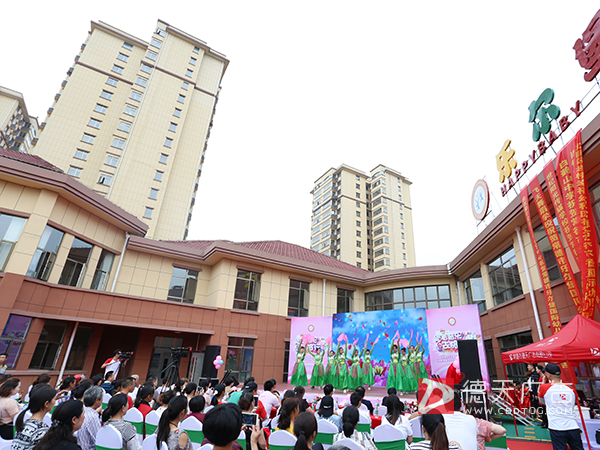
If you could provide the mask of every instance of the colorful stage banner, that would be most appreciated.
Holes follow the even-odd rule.
[[[297,360],[297,351],[300,346],[304,345],[306,350],[315,355],[319,348],[322,355],[324,354],[323,364],[326,365],[327,361],[327,356],[325,351],[326,345],[326,341],[331,338],[332,332],[332,317],[319,317],[291,318],[290,344],[288,366],[288,384],[291,380],[294,366]],[[314,357],[307,353],[304,359],[304,363],[307,375],[310,378],[314,364]]]
[[[558,312],[551,287],[547,268],[546,264],[538,244],[535,238],[534,230],[532,225],[528,195],[528,189],[526,185],[520,192],[520,196],[530,236],[536,259],[538,269],[541,277],[548,315],[549,315],[552,334],[554,334],[561,330],[562,324]],[[542,339],[543,335],[538,338]]]
[[[426,311],[427,321],[429,332],[429,352],[431,364],[431,375],[436,375],[443,379],[449,379],[454,377],[455,372],[459,370],[458,366],[458,340],[477,340],[478,351],[480,360],[480,367],[483,381],[489,390],[490,380],[484,343],[482,337],[482,332],[478,305],[464,305],[450,308],[432,309]]]

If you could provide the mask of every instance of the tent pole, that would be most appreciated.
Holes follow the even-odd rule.
[[[573,390],[574,388],[576,402],[578,407],[579,413],[586,438],[588,445],[589,450],[592,450],[591,444],[589,438],[587,431],[587,427],[584,420],[579,400],[576,388],[577,380],[575,372],[573,366],[572,362],[567,361],[567,365],[568,365],[572,380]]]
[[[515,427],[516,437],[519,437],[518,432],[517,423],[516,425],[516,420],[514,412],[514,405],[511,404],[511,413],[513,417],[514,425]],[[508,378],[506,368],[506,366],[503,362],[503,367],[505,375],[505,379],[508,383]]]

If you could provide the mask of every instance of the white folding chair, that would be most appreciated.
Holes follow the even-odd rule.
[[[140,444],[142,444],[144,439],[144,415],[136,408],[134,407],[129,409],[123,417],[123,421],[131,423],[135,427],[136,431]]]
[[[32,415],[31,411],[26,411],[24,415],[23,422],[23,423],[31,417]],[[17,419],[21,413],[19,412],[20,413],[16,415],[13,420],[13,425],[15,425]]]
[[[0,450],[10,450],[12,446],[12,440],[6,440],[0,439]]]
[[[181,422],[180,427],[183,430],[187,432],[189,438],[192,443],[195,450],[200,449],[201,446],[204,439],[203,427],[202,424],[196,417],[191,416]]]
[[[244,449],[246,448],[246,432],[243,430],[241,430],[237,440],[238,444]]]
[[[155,433],[159,423],[160,417],[160,415],[154,410],[148,413],[145,418],[145,431],[146,437]]]
[[[104,392],[102,402],[102,410],[104,410],[107,408],[108,404],[108,403],[112,397],[108,393]]]
[[[407,437],[403,431],[389,424],[383,424],[374,429],[373,434],[375,445],[379,448],[379,444],[386,443],[380,447],[388,448],[405,449],[405,441]]]
[[[153,434],[145,438],[142,444],[142,450],[156,450],[157,448],[156,439],[157,441],[157,435]],[[168,447],[166,443],[162,441],[161,446],[161,450],[168,450]]]
[[[208,413],[210,410],[214,408],[214,406],[212,405],[207,406],[204,410],[204,413]]]
[[[294,447],[296,443],[296,437],[288,431],[283,430],[279,430],[272,433],[269,439],[269,450],[287,450]],[[358,450],[364,450],[363,448]]]
[[[333,443],[334,436],[338,433],[338,429],[336,425],[329,421],[325,419],[320,419],[317,423],[317,435],[314,441],[321,443],[325,449],[329,448]]]
[[[96,438],[96,450],[105,450],[109,449],[120,450],[123,448],[123,443],[122,436],[119,431],[109,424],[102,427],[98,432]]]
[[[213,450],[213,445],[211,444],[206,444],[201,447],[200,446],[200,450]]]
[[[378,411],[378,415],[380,416],[384,416],[386,415],[388,411],[387,407],[382,405],[383,406],[379,406]]]
[[[424,436],[422,430],[420,417],[416,417],[410,420],[411,427],[413,434],[413,442],[417,442],[422,441],[424,440]]]
[[[456,411],[452,414],[443,414],[444,419],[446,426],[446,432],[449,442],[454,441],[461,445],[462,450],[478,450],[477,435],[477,425],[474,417]]]
[[[46,413],[43,419],[43,422],[49,426],[53,425],[52,424],[52,414],[50,413]]]
[[[363,413],[359,413],[359,421],[356,428],[357,431],[368,433],[370,434],[371,430],[371,419],[369,415]]]
[[[363,450],[365,449],[361,445],[354,441],[348,438],[344,438],[344,439],[339,440],[334,444],[339,444],[344,446],[350,449],[351,450]]]

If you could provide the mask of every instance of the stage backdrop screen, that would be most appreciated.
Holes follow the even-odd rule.
[[[288,383],[291,381],[292,373],[296,361],[297,351],[301,343],[313,353],[319,348],[324,352],[326,341],[331,338],[332,332],[332,319],[330,315],[326,317],[309,317],[301,318],[291,317],[290,347],[288,365]],[[304,359],[307,375],[309,379],[312,373],[314,362],[314,358],[308,354]],[[328,361],[325,356],[323,363],[325,366]],[[308,342],[303,342],[307,336]]]
[[[478,305],[465,305],[456,307],[427,310],[427,322],[429,329],[429,351],[431,359],[431,369],[429,373],[438,375],[442,378],[448,378],[450,366],[454,364],[456,369],[458,358],[458,340],[466,340],[470,339],[477,340],[477,344],[480,361],[482,378],[489,389],[490,381],[482,332]]]
[[[368,337],[367,349],[373,347],[372,360],[375,382],[374,386],[386,386],[387,377],[390,361],[390,354],[391,342],[398,331],[401,347],[416,346],[419,340],[422,344],[425,352],[424,359],[425,366],[428,372],[430,371],[429,352],[426,311],[423,307],[418,309],[392,310],[338,314],[333,316],[333,346],[337,349],[339,336],[343,334],[347,336],[349,346],[347,356],[351,357],[353,349],[352,344],[358,339],[357,345],[361,351]]]

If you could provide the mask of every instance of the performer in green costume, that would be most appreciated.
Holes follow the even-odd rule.
[[[418,385],[417,374],[415,371],[416,354],[415,349],[413,345],[409,345],[408,355],[408,366],[406,367],[406,371],[407,385],[404,390],[406,392],[413,392],[417,391]],[[411,336],[411,340],[409,343],[413,340]]]
[[[348,379],[347,388],[354,389],[362,385],[361,380],[361,373],[360,360],[362,355],[356,346],[357,340],[355,340],[353,344],[354,349],[351,360],[352,364],[350,368],[350,373]]]
[[[386,387],[390,388],[393,387],[398,390],[398,380],[400,373],[399,360],[400,362],[400,355],[398,351],[398,346],[395,339],[398,335],[398,331],[392,340],[392,345],[390,349],[390,364],[389,366]]]
[[[409,358],[406,351],[406,347],[401,347],[401,354],[400,358],[401,362],[401,367],[400,374],[401,382],[398,384],[403,387],[399,391],[401,392],[405,391],[409,385],[409,383],[407,376],[407,371],[410,370],[408,366],[409,362]]]
[[[336,357],[336,363],[332,377],[332,383],[335,388],[342,390],[346,390],[348,386],[348,370],[346,362],[347,356],[347,341],[345,345],[343,345],[340,343],[338,346],[338,351]]]
[[[308,386],[308,381],[304,363],[304,359],[306,355],[305,347],[301,345],[297,351],[297,360],[294,366],[291,380],[291,384],[295,386]]]
[[[361,355],[364,354],[363,364],[361,378],[362,384],[366,385],[370,390],[374,382],[373,368],[371,364],[371,355],[373,351],[375,345],[378,341],[378,337],[372,345],[370,351],[367,347],[369,335],[367,333],[367,338]]]
[[[422,343],[422,335],[419,341],[418,339],[418,344],[416,350],[416,362],[419,368],[415,367],[417,375],[417,378],[421,378],[421,379],[429,377],[424,363],[424,359],[425,349]],[[419,346],[420,348],[422,350],[419,350]]]
[[[308,348],[307,351],[310,355],[314,357],[314,364],[310,381],[311,387],[317,387],[321,386],[325,384],[325,372],[323,364],[323,355],[321,352],[321,348],[317,346],[316,353],[313,354]]]
[[[323,385],[328,384],[333,384],[333,373],[335,372],[336,360],[336,354],[331,348],[330,344],[327,344],[326,349],[327,347],[328,353],[327,366],[325,372],[323,380]]]

